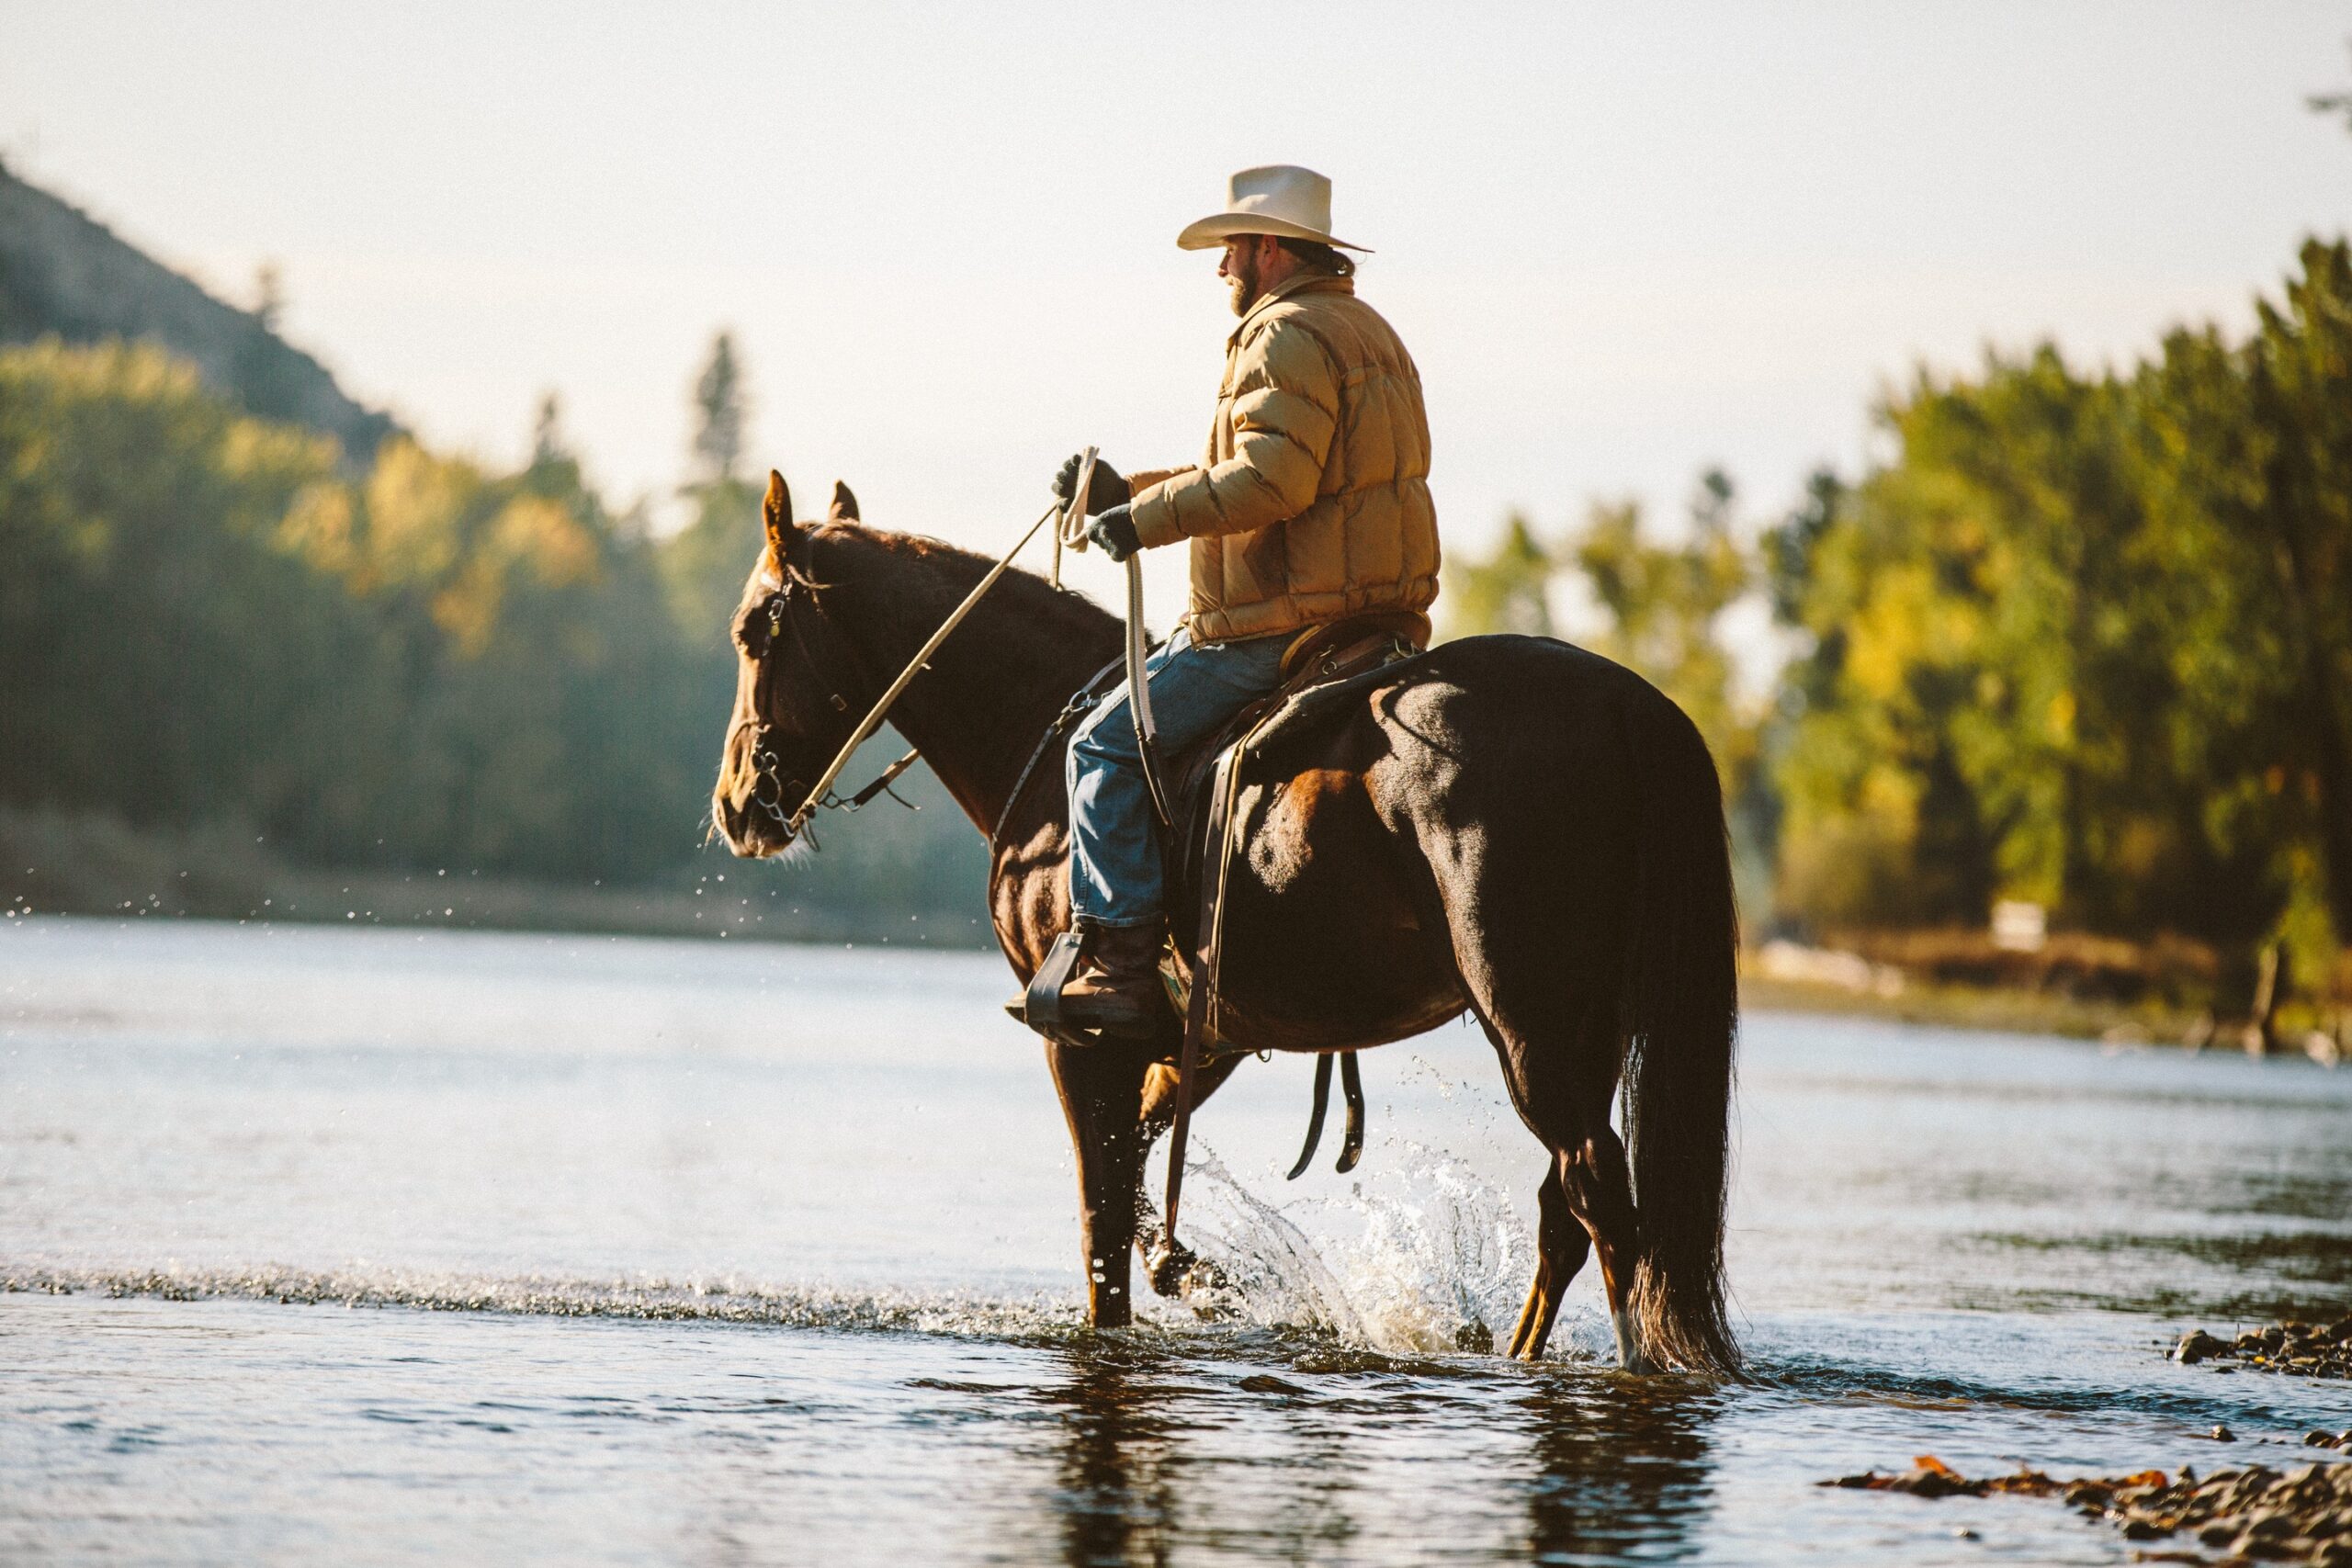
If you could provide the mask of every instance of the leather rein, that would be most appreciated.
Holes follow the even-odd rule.
[[[967,617],[1044,525],[1063,512],[1058,502],[1039,516],[947,616],[877,699],[796,809],[787,817],[781,807],[786,783],[778,777],[779,760],[765,747],[755,750],[753,797],[781,825],[787,841],[797,836],[819,808],[855,809],[870,801],[916,761],[920,752],[910,750],[873,783],[846,800],[831,795],[831,787],[858,749],[878,729],[898,699],[948,636]],[[813,598],[817,586],[797,573],[788,561],[778,561],[780,582],[767,602],[772,643],[787,619],[793,624],[795,639],[813,669],[816,664],[792,610],[796,586],[806,586]],[[835,689],[827,699],[836,712],[850,712],[848,702]],[[761,797],[762,785],[775,784],[775,801]],[[764,656],[761,662],[761,681],[766,682],[768,666]]]

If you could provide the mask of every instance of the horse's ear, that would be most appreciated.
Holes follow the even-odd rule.
[[[828,521],[857,521],[860,517],[858,503],[854,494],[845,483],[837,479],[828,514]]]
[[[780,472],[772,469],[763,506],[763,521],[767,541],[778,562],[784,562],[788,543],[795,530],[792,519],[792,505],[788,489]]]

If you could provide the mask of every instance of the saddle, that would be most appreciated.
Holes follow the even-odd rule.
[[[1299,636],[1283,656],[1280,685],[1246,706],[1204,739],[1163,760],[1170,812],[1168,881],[1174,952],[1162,966],[1180,1016],[1189,991],[1189,964],[1180,964],[1176,956],[1196,951],[1204,909],[1203,882],[1205,868],[1216,865],[1230,824],[1213,824],[1220,769],[1238,766],[1277,728],[1286,728],[1325,705],[1329,690],[1416,656],[1427,647],[1429,619],[1417,612],[1373,613],[1312,627]]]
[[[1217,997],[1223,893],[1231,856],[1232,820],[1241,770],[1256,746],[1353,690],[1384,678],[1390,666],[1419,657],[1427,646],[1430,623],[1416,612],[1380,612],[1325,624],[1301,634],[1284,653],[1279,684],[1199,742],[1161,760],[1161,782],[1170,814],[1165,847],[1171,910],[1171,942],[1161,962],[1161,976],[1183,1028],[1165,1226],[1171,1246],[1194,1077],[1202,1061],[1250,1053],[1249,1022]],[[1060,938],[1018,1005],[1017,1017],[1039,1032],[1074,1045],[1091,1043],[1059,1024],[1059,997],[1080,956],[1074,932]],[[1346,1134],[1337,1169],[1343,1173],[1354,1168],[1363,1148],[1364,1100],[1354,1051],[1339,1052],[1347,1111]],[[1015,788],[1015,802],[1038,761],[1118,678],[1122,667],[1114,662],[1075,695],[1047,733]],[[1318,1056],[1309,1129],[1291,1179],[1304,1172],[1317,1145],[1329,1101],[1333,1053]]]

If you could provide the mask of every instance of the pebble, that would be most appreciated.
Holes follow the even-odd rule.
[[[2205,1546],[2239,1557],[2332,1568],[2352,1568],[2352,1463],[2323,1461],[2281,1472],[2258,1464],[2201,1476],[2185,1467],[2175,1481],[2154,1470],[2122,1477],[2059,1481],[2034,1470],[1979,1480],[1964,1477],[1930,1455],[1921,1455],[1911,1471],[1882,1475],[1874,1471],[1826,1482],[1822,1485],[1904,1492],[1925,1497],[1983,1496],[1995,1493],[2057,1495],[2088,1517],[2106,1519],[2131,1541],[2156,1541],[2186,1530]],[[2327,1447],[2352,1446],[2352,1434],[2314,1433]]]
[[[2217,1372],[2235,1370],[2230,1363],[2284,1375],[2352,1379],[2352,1314],[2327,1325],[2290,1321],[2243,1331],[2228,1340],[2199,1328],[2183,1332],[2166,1354],[2184,1366],[2212,1362]]]

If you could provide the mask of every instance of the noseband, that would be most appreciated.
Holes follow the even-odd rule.
[[[813,608],[818,586],[786,563],[779,585],[760,606],[769,625],[769,638],[761,655],[754,700],[755,736],[752,749],[752,801],[781,828],[787,845],[805,829],[808,817],[819,809],[858,810],[883,793],[915,809],[889,787],[920,756],[910,750],[865,787],[845,798],[828,789],[815,797],[800,779],[783,775],[780,757],[763,739],[769,730],[771,658],[787,624],[803,665],[827,687],[825,704],[838,715],[853,711],[838,682],[826,681],[795,610],[796,601],[806,596]],[[784,807],[786,795],[803,802],[797,813]],[[848,655],[855,662],[854,649]]]

